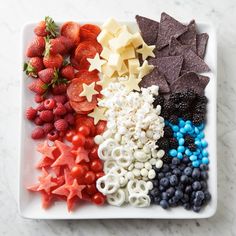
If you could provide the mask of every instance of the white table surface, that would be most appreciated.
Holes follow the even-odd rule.
[[[162,235],[225,235],[236,235],[236,196],[235,192],[236,156],[234,151],[236,134],[236,85],[235,81],[236,69],[236,0],[230,0],[172,0],[73,0],[62,1],[56,0],[27,1],[23,0],[0,0],[0,117],[1,122],[0,131],[0,235],[42,236],[75,235]],[[134,20],[135,13],[159,19],[161,11],[165,11],[181,20],[186,22],[193,18],[197,21],[213,22],[217,28],[218,38],[218,168],[218,209],[216,215],[206,220],[118,220],[66,221],[25,220],[18,215],[17,204],[18,170],[19,116],[19,79],[18,72],[19,68],[20,30],[23,24],[29,21],[39,21],[46,15],[52,16],[56,21],[71,20],[104,20],[111,15],[119,20]]]

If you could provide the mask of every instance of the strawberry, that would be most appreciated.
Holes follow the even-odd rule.
[[[35,27],[34,31],[37,36],[41,36],[44,37],[48,35],[51,37],[55,38],[58,34],[59,27],[56,25],[54,21],[51,17],[47,16],[44,21],[40,21],[36,27]]]
[[[41,80],[39,79],[37,79],[33,81],[28,85],[28,89],[37,94],[41,95],[45,93],[47,89],[47,85]]]
[[[29,63],[24,63],[24,70],[28,76],[30,76],[36,78],[38,76],[38,72],[42,70],[43,70],[44,66],[43,61],[41,57],[33,57],[27,62]]]
[[[33,40],[29,45],[26,51],[26,56],[29,57],[38,57],[42,56],[45,48],[45,41],[43,37],[36,36]]]
[[[54,55],[44,56],[43,61],[45,67],[48,68],[57,68],[59,69],[62,65],[63,61],[63,57],[59,54]]]
[[[61,76],[69,80],[75,79],[74,78],[74,70],[73,66],[69,65],[67,65],[63,67],[62,68],[60,72]]]
[[[47,83],[51,83],[52,79],[53,81],[55,70],[52,68],[47,68],[45,69],[40,71],[38,74],[39,77],[43,82],[49,84]]]
[[[72,40],[64,36],[59,36],[57,39],[64,45],[66,52],[64,53],[69,53],[73,48],[75,45]]]
[[[63,83],[62,84],[58,84],[52,87],[52,94],[55,95],[65,94],[67,89],[67,85]]]
[[[61,40],[57,38],[53,39],[46,38],[46,44],[45,49],[44,56],[48,56],[58,54],[58,53],[60,54],[64,54],[66,51],[64,44],[60,41]]]

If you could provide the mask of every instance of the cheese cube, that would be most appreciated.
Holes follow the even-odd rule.
[[[105,47],[103,47],[103,49],[100,55],[101,57],[107,60],[108,60],[110,55],[112,52],[109,48]]]
[[[112,67],[108,65],[108,63],[107,63],[103,65],[102,66],[102,74],[103,72],[106,76],[111,77],[113,76],[111,75],[113,75],[115,71]]]
[[[129,47],[125,47],[122,52],[121,56],[123,60],[135,58],[135,51],[133,46],[127,46]]]
[[[121,68],[122,63],[122,59],[120,55],[121,54],[115,53],[111,53],[108,61],[108,65],[110,66],[115,70],[119,71]]]
[[[139,73],[138,70],[139,65],[140,67],[139,60],[137,59],[129,59],[128,62],[129,73],[132,74],[137,74]]]
[[[132,43],[135,48],[136,48],[142,45],[143,44],[143,40],[142,37],[138,31],[137,33],[133,34],[132,39]]]
[[[123,62],[120,70],[118,71],[117,71],[119,76],[121,76],[127,73],[128,71],[128,69],[125,63]]]
[[[120,48],[125,47],[129,45],[131,41],[133,36],[126,30],[124,31],[122,31],[119,35],[117,39],[119,47]]]
[[[116,32],[115,36],[118,37],[121,32],[128,31],[129,32],[128,26],[126,25],[122,25],[118,31]]]
[[[120,50],[120,46],[119,46],[117,38],[112,38],[114,39],[109,40],[108,44],[109,44],[110,49],[115,52],[118,51],[119,48]]]
[[[109,40],[113,38],[113,35],[110,33],[105,29],[103,29],[97,37],[97,41],[103,46],[107,46],[109,41]]]
[[[113,34],[114,34],[120,29],[120,25],[114,18],[110,18],[102,25],[102,29],[105,29],[109,32]]]

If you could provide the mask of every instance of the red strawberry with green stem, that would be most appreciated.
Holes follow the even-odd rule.
[[[34,92],[39,95],[43,95],[47,90],[47,84],[42,81],[43,80],[37,79],[33,81],[28,85],[28,89],[32,91],[33,92]]]
[[[60,71],[61,76],[69,80],[75,79],[74,78],[74,69],[72,65],[66,65],[62,67]]]
[[[63,57],[59,54],[55,54],[55,55],[44,56],[43,61],[45,67],[48,68],[54,68],[59,69],[62,65],[63,61]]]
[[[46,36],[45,42],[46,40],[45,53],[44,51],[44,56],[48,56],[47,57],[51,55],[54,55],[59,53],[60,54],[65,54],[66,50],[65,46],[64,45],[60,40],[59,38],[51,39],[47,37]]]
[[[24,70],[28,76],[34,77],[34,78],[38,77],[38,73],[42,70],[44,69],[43,59],[40,57],[33,57],[27,62],[29,63],[24,63]]]
[[[28,47],[26,51],[26,56],[29,57],[39,57],[43,55],[45,48],[45,39],[42,37],[36,36],[31,42]]]
[[[47,68],[43,70],[41,70],[38,74],[39,78],[45,83],[47,84],[51,83],[54,78],[57,77],[58,77],[58,75],[57,71],[52,68]]]

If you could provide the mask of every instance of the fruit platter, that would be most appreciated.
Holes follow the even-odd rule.
[[[21,132],[19,198],[19,211],[23,217],[37,219],[90,219],[133,218],[207,218],[215,213],[217,206],[217,167],[216,144],[216,97],[217,69],[216,36],[213,26],[206,24],[200,24],[193,19],[184,24],[163,11],[159,20],[137,15],[129,22],[122,22],[112,17],[103,22],[66,21],[58,23],[48,16],[37,23],[27,24],[22,31],[22,61],[23,67],[21,78]]]

